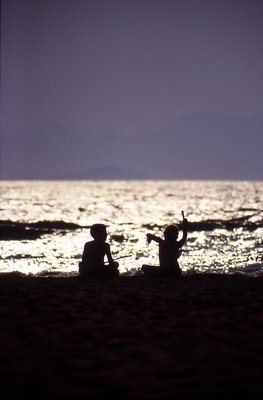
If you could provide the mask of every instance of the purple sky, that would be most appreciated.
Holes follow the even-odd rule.
[[[263,1],[247,0],[168,0],[2,0],[2,174],[4,178],[68,176],[100,167],[109,166],[135,171],[151,178],[263,179],[263,165],[259,149],[263,147]],[[158,161],[158,151],[163,138],[164,144]],[[191,162],[186,158],[190,150]],[[215,134],[215,146],[212,140]]]

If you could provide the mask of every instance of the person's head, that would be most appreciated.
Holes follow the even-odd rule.
[[[164,230],[164,234],[165,240],[171,241],[169,240],[176,240],[178,237],[179,231],[177,226],[175,225],[170,225]]]
[[[95,224],[91,226],[90,231],[91,236],[96,240],[101,241],[105,241],[107,237],[107,235],[106,226],[103,224]]]

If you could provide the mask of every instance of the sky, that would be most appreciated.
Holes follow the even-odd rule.
[[[259,0],[38,0],[2,0],[1,49],[1,106],[2,110],[1,145],[1,178],[8,179],[123,178],[176,179],[263,179],[263,43],[263,2]]]

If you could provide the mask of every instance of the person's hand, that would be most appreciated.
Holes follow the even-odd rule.
[[[147,246],[151,243],[152,237],[151,239],[151,234],[146,234],[146,244]]]

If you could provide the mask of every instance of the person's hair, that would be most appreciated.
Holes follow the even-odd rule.
[[[171,239],[175,237],[177,238],[179,233],[179,230],[177,226],[175,225],[169,225],[169,227],[168,225],[164,231],[164,235],[165,239]]]
[[[94,238],[98,237],[101,233],[106,233],[106,226],[103,224],[95,224],[91,226],[90,231],[91,236]]]

